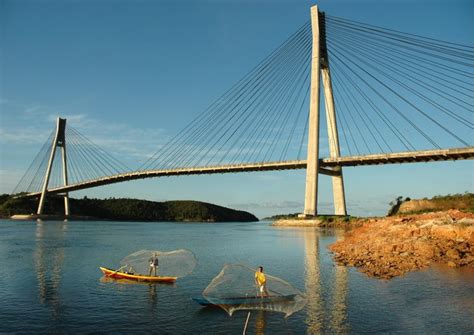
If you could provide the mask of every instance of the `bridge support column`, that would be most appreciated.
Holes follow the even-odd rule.
[[[62,159],[62,166],[64,187],[68,184],[67,165],[66,146],[65,133],[66,123],[66,119],[62,119],[58,117],[57,120],[56,132],[53,139],[50,156],[43,184],[37,212],[38,216],[39,215],[43,214],[44,204],[46,198],[49,181],[57,147],[61,147]],[[65,193],[64,198],[65,211],[65,215],[68,216],[69,214],[69,208],[68,193]]]
[[[61,149],[62,154],[63,180],[64,187],[68,185],[68,179],[67,162],[66,143],[65,138],[62,145],[62,151]],[[69,204],[68,193],[67,191],[64,195],[64,204],[65,216],[69,216]]]
[[[311,72],[310,105],[310,109],[308,133],[308,144],[306,177],[305,200],[305,204],[303,216],[317,216],[318,177],[319,171],[319,115],[320,93],[320,49],[319,42],[320,38],[319,13],[317,5],[311,8],[312,36],[312,49]]]
[[[329,150],[331,159],[340,157],[340,150],[335,110],[331,79],[329,67],[324,64],[322,70],[322,75],[325,94],[325,104],[327,124],[329,143]],[[338,173],[332,176],[333,195],[335,214],[338,215],[347,215],[343,180],[342,167],[338,166],[333,169]]]
[[[334,102],[326,41],[325,24],[325,18],[324,13],[319,13],[317,5],[311,8],[311,16],[313,40],[312,49],[312,57],[310,109],[308,143],[306,181],[305,200],[305,205],[303,217],[317,216],[318,176],[319,170],[319,124],[320,102],[320,74],[322,75],[324,90],[326,115],[328,132],[330,157],[335,158],[340,157],[340,151]],[[337,167],[333,169],[332,179],[335,213],[337,215],[347,215],[345,199],[342,170],[342,167]]]

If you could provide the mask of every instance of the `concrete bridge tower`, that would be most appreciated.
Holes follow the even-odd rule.
[[[326,174],[332,176],[333,193],[335,212],[336,215],[347,215],[342,170],[341,166],[331,169],[322,169],[319,165],[319,141],[320,97],[321,75],[323,82],[328,133],[330,158],[336,158],[340,156],[340,151],[333,94],[326,41],[325,20],[325,14],[319,11],[317,6],[311,7],[312,41],[311,77],[310,100],[310,109],[308,143],[306,178],[305,203],[303,217],[311,217],[317,215],[318,181],[319,173]]]
[[[46,173],[43,184],[39,203],[37,213],[39,215],[43,214],[44,203],[47,192],[49,181],[57,147],[61,147],[62,161],[63,183],[66,187],[68,184],[67,163],[65,130],[66,128],[66,119],[62,119],[58,117],[57,120],[56,132],[53,139],[51,151]],[[65,216],[69,216],[69,206],[68,195],[67,191],[64,195]]]

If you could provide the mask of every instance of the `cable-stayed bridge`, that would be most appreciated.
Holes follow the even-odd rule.
[[[311,7],[311,18],[240,80],[157,151],[138,170],[129,168],[61,119],[13,192],[26,197],[40,197],[38,214],[42,214],[45,197],[49,193],[64,194],[65,212],[69,215],[68,192],[130,180],[168,176],[297,169],[306,169],[305,216],[317,215],[318,175],[324,174],[332,177],[336,214],[346,215],[342,167],[368,165],[470,159],[474,157],[473,137],[474,89],[474,47],[420,36],[326,15]],[[319,127],[324,120],[327,126]]]

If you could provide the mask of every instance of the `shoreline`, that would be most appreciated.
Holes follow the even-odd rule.
[[[33,221],[37,220],[52,221],[101,221],[108,222],[106,221],[127,222],[154,222],[158,223],[163,222],[168,222],[184,224],[190,224],[203,223],[207,224],[226,223],[230,222],[249,223],[257,223],[260,221],[220,221],[208,220],[204,221],[192,220],[163,220],[159,221],[155,220],[130,220],[110,219],[87,216],[69,215],[70,216],[60,215],[53,215],[17,214],[9,217],[0,217],[0,219],[4,220],[21,221]]]
[[[463,212],[458,210],[447,210],[449,211],[432,212],[417,214],[403,214],[394,216],[370,219],[346,233],[343,240],[338,241],[329,246],[335,261],[342,265],[352,266],[372,277],[387,279],[403,275],[409,272],[424,269],[435,263],[445,264],[451,267],[467,267],[474,268],[474,213]]]
[[[300,227],[308,227],[331,228],[338,228],[351,229],[360,226],[364,222],[372,218],[360,218],[348,216],[336,216],[328,215],[326,216],[318,216],[314,218],[309,219],[301,218],[295,218],[277,219],[272,222],[271,226],[278,227],[291,227],[295,228]]]

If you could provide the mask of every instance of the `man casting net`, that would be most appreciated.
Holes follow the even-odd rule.
[[[219,306],[226,311],[229,315],[238,310],[261,310],[281,312],[287,317],[304,307],[306,303],[305,295],[290,284],[283,280],[263,272],[263,268],[253,269],[245,265],[237,264],[226,264],[219,274],[214,278],[202,294],[204,298],[200,301],[196,299],[199,303]]]
[[[191,251],[183,249],[170,251],[148,250],[140,250],[133,253],[122,259],[121,264],[122,268],[126,271],[144,275],[155,276],[171,276],[179,278],[190,274],[197,264],[197,260],[195,256]]]

